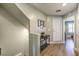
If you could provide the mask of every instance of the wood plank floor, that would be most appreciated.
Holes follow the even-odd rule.
[[[41,52],[41,56],[75,56],[74,51],[74,45],[73,47],[74,44],[72,40],[67,40],[65,44],[61,43],[63,44],[51,44]]]

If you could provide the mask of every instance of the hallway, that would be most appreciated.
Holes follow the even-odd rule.
[[[48,3],[44,4],[43,3],[37,4],[39,3],[33,3],[35,4],[31,3],[27,4],[27,3],[20,4],[16,3],[12,4],[6,3],[2,3],[4,4],[0,4],[0,20],[1,18],[0,23],[0,52],[1,52],[0,55],[3,56],[18,56],[16,55],[21,56],[41,56],[39,55],[44,56],[72,56],[76,55],[74,53],[74,49],[77,49],[75,50],[79,51],[79,25],[78,27],[79,21],[79,5],[76,3],[67,3],[64,7],[63,4],[65,3],[50,3],[52,4]],[[65,21],[69,21],[66,24],[68,24],[68,26],[65,26],[65,22]],[[75,39],[74,42],[72,41],[74,40],[70,39],[72,37],[73,39],[73,34]],[[72,25],[70,23],[74,23],[74,26],[70,26]],[[65,37],[68,37],[66,41],[65,43]],[[75,41],[75,46],[74,48],[74,43]],[[42,51],[41,53],[40,55],[40,51]],[[69,30],[67,29],[68,27],[69,29]],[[71,29],[73,28],[74,30]],[[45,34],[40,34],[43,33]],[[69,35],[64,35],[67,34]],[[56,6],[58,7],[55,7]],[[73,22],[72,21],[73,19]],[[51,45],[48,45],[49,44]],[[45,50],[42,50],[43,49]]]
[[[65,48],[66,50],[65,49],[66,55],[67,56],[74,56],[74,43],[72,39],[68,39],[66,40],[66,44]]]
[[[65,44],[62,43],[58,44],[50,44],[46,49],[41,52],[41,56],[74,56],[75,55],[74,52],[74,41],[73,43],[72,39],[67,39]]]

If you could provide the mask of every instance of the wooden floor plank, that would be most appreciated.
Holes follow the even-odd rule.
[[[67,39],[66,44],[61,43],[57,44],[51,44],[41,52],[41,56],[75,56],[73,45],[74,44],[72,40],[68,40]]]

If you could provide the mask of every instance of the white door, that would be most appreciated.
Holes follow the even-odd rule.
[[[53,31],[52,29],[53,33],[53,42],[58,42],[63,41],[62,38],[62,18],[60,17],[54,17],[52,23],[53,21],[52,25],[53,23]]]

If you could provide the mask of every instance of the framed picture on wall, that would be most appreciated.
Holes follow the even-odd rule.
[[[38,19],[38,24],[37,22],[38,26],[39,27],[43,29],[45,26],[45,21],[43,20]]]

